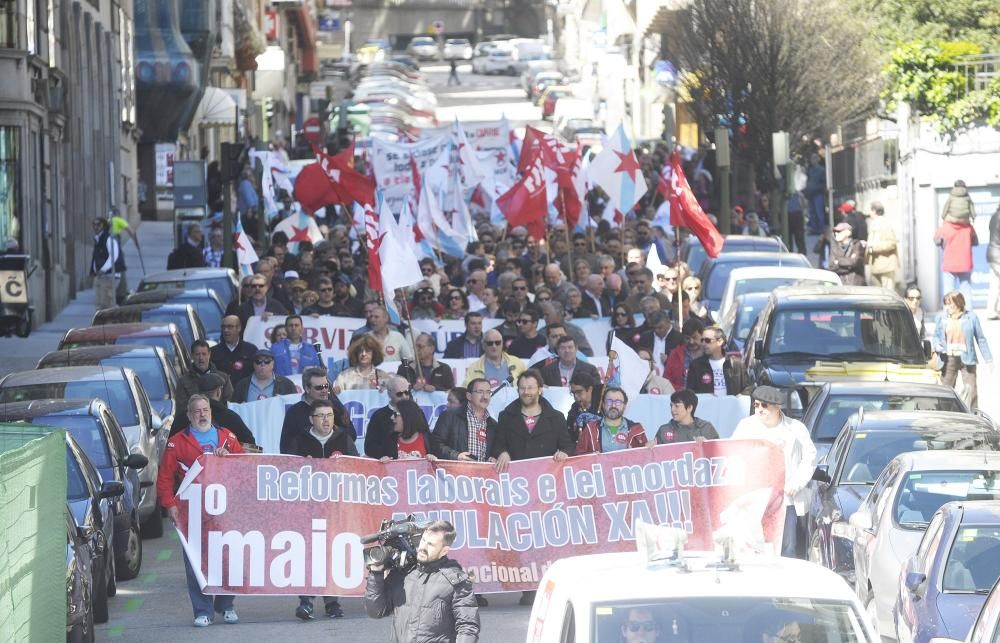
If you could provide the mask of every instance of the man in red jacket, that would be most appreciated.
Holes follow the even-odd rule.
[[[186,473],[198,458],[205,454],[219,456],[244,453],[235,435],[227,429],[213,424],[209,399],[203,395],[196,394],[189,397],[187,413],[190,424],[188,428],[170,437],[160,464],[157,482],[157,491],[160,503],[165,509],[170,520],[176,525],[179,519],[179,511],[175,495]],[[215,612],[223,613],[225,623],[234,624],[238,622],[238,615],[234,608],[234,597],[230,595],[209,596],[204,594],[186,555],[184,559],[189,595],[194,613],[194,627],[206,627],[212,624]]]
[[[639,423],[632,422],[623,416],[627,402],[627,394],[621,388],[611,387],[605,393],[602,407],[603,411],[603,418],[589,422],[583,427],[576,445],[576,454],[603,453],[644,446],[648,443],[644,427]]]

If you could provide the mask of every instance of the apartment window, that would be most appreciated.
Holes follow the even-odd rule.
[[[20,129],[16,127],[0,127],[0,247],[5,247],[9,240],[19,241],[19,224],[17,216],[20,196],[19,170],[18,166],[20,153]]]
[[[0,47],[7,48],[19,48],[18,18],[17,11],[17,0],[0,0]]]

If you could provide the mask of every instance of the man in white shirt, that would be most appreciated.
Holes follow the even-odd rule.
[[[701,340],[704,350],[703,355],[691,362],[686,380],[687,388],[699,394],[713,394],[717,396],[738,395],[744,390],[745,371],[741,359],[726,355],[726,338],[723,331],[714,325],[704,330]]]
[[[482,299],[483,292],[487,286],[487,276],[485,271],[477,270],[469,274],[466,283],[466,289],[469,302],[469,311],[480,311],[486,306]]]
[[[781,555],[787,557],[796,557],[798,516],[805,516],[808,497],[807,486],[815,470],[817,451],[804,424],[783,414],[782,407],[787,404],[787,396],[779,389],[769,386],[759,386],[753,392],[754,415],[741,420],[732,434],[732,439],[759,439],[768,441],[780,446],[784,454],[785,470],[785,519]]]
[[[402,334],[390,327],[388,313],[383,306],[375,306],[368,315],[370,329],[367,333],[378,339],[383,345],[385,362],[405,360],[412,361],[414,358],[412,346]]]

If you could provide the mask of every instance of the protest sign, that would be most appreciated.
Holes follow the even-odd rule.
[[[465,567],[479,593],[535,589],[546,568],[560,557],[632,550],[634,521],[674,526],[688,532],[688,550],[713,549],[713,536],[719,529],[775,551],[780,544],[784,515],[784,467],[781,449],[764,441],[714,441],[668,445],[578,457],[559,463],[547,458],[513,462],[504,474],[490,464],[416,460],[381,461],[339,456],[328,459],[308,459],[289,456],[202,456],[189,471],[178,491],[179,535],[205,593],[362,596],[366,578],[361,537],[378,532],[380,520],[414,515],[417,521],[450,520],[458,533],[449,555]]]

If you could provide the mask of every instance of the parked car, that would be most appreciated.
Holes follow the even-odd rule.
[[[564,75],[558,71],[541,71],[535,75],[530,88],[528,97],[530,101],[535,101],[548,85],[561,84],[564,79]]]
[[[1000,643],[1000,581],[991,590],[967,638],[967,643]]]
[[[118,366],[132,369],[142,383],[152,406],[161,418],[173,417],[176,413],[176,393],[180,376],[162,348],[122,344],[111,346],[96,346],[57,351],[53,351],[44,355],[36,365],[36,369],[94,365],[109,366]]]
[[[414,57],[419,61],[437,59],[440,55],[438,44],[435,38],[428,36],[419,36],[412,39],[408,45],[406,50],[409,55]]]
[[[140,472],[141,493],[138,504],[143,533],[146,537],[158,537],[163,534],[159,502],[155,490],[158,467],[166,446],[171,418],[161,419],[152,409],[142,384],[130,368],[94,366],[75,366],[11,373],[0,380],[0,404],[36,400],[72,398],[101,399],[109,406],[114,417],[126,434],[129,452],[144,455],[149,463]]]
[[[552,118],[555,112],[557,102],[561,99],[574,96],[570,87],[549,85],[539,97],[538,102],[542,108],[542,116],[543,120],[548,120]]]
[[[957,394],[954,388],[939,384],[926,384],[910,382],[887,382],[842,381],[825,383],[812,393],[801,419],[809,430],[813,442],[817,448],[819,458],[826,454],[849,418],[863,408],[866,414],[873,411],[943,411],[969,414],[969,409]]]
[[[528,99],[532,99],[532,90],[537,74],[543,71],[555,71],[559,68],[556,61],[549,59],[532,60],[526,63],[520,77],[521,81],[521,86],[525,93]]]
[[[887,290],[852,286],[798,286],[779,288],[772,292],[747,341],[744,360],[748,378],[757,385],[787,386],[802,385],[816,387],[821,382],[837,379],[856,379],[937,382],[938,374],[926,368],[930,352],[930,342],[921,342],[909,311],[901,297]]]
[[[905,453],[894,459],[885,469],[860,507],[849,519],[856,576],[855,589],[868,614],[881,632],[894,633],[893,616],[901,572],[906,561],[916,551],[926,529],[937,510],[947,502],[983,498],[982,489],[991,490],[990,498],[997,499],[996,479],[1000,472],[1000,454],[970,451],[929,451]]]
[[[225,309],[221,300],[213,290],[207,287],[199,287],[188,289],[159,289],[130,294],[125,300],[124,304],[167,303],[189,303],[195,308],[204,328],[208,339],[218,342],[221,338],[221,324]]]
[[[457,38],[453,39],[446,39],[443,49],[442,56],[445,60],[471,60],[473,56],[473,49],[470,41],[466,38]]]
[[[93,574],[97,557],[84,530],[78,528],[73,518],[70,507],[66,505],[65,517],[67,542],[66,549],[66,638],[68,643],[92,643],[94,639],[94,579]]]
[[[718,311],[731,272],[736,268],[754,266],[774,268],[811,268],[808,259],[802,254],[786,252],[779,253],[759,252],[724,252],[715,258],[710,258],[703,263],[697,276],[701,279],[703,302],[713,314]],[[775,269],[776,274],[782,272]]]
[[[971,414],[936,411],[915,412],[895,411],[867,412],[863,410],[848,419],[826,456],[821,459],[810,487],[813,491],[806,522],[809,558],[839,573],[853,583],[854,561],[852,531],[847,521],[857,509],[884,468],[899,454],[919,450],[973,449],[985,451],[1000,451],[1000,436],[986,419]]]
[[[174,324],[127,323],[69,329],[60,342],[58,349],[71,349],[92,346],[118,345],[123,344],[149,346],[161,347],[173,363],[177,373],[182,376],[189,371],[191,360],[188,348],[184,343],[179,331]]]
[[[779,237],[764,237],[744,235],[730,235],[725,238],[721,254],[736,252],[788,252],[787,248]],[[689,235],[681,244],[679,254],[681,261],[687,263],[692,274],[698,275],[702,266],[708,256],[699,239],[693,235]]]
[[[994,501],[947,502],[934,514],[914,555],[908,559],[901,575],[894,614],[896,638],[901,643],[942,643],[945,638],[965,641],[991,590],[1000,578],[1000,502]],[[1000,481],[995,476],[991,479],[982,479],[983,488],[975,490],[976,497],[1000,497]]]
[[[227,268],[191,268],[165,271],[146,275],[142,278],[137,287],[137,292],[141,292],[163,288],[184,289],[203,287],[210,287],[218,296],[226,307],[235,300],[238,304],[240,300],[239,281],[234,270]]]
[[[481,74],[485,73],[483,65],[488,57],[490,52],[500,47],[500,43],[492,42],[479,42],[474,48],[472,60],[472,69],[473,73]]]
[[[206,340],[207,336],[203,325],[192,305],[185,303],[150,303],[148,304],[132,304],[103,309],[96,312],[92,321],[92,326],[137,322],[154,323],[173,323],[179,331],[185,345],[190,346],[197,340]]]
[[[724,318],[737,296],[750,293],[769,293],[778,287],[796,285],[824,284],[829,285],[843,285],[840,277],[831,271],[813,268],[798,268],[784,267],[777,271],[769,266],[750,266],[734,268],[730,273],[722,295],[717,317]]]
[[[479,63],[479,72],[486,75],[499,74],[513,75],[515,73],[511,51],[505,47],[499,46],[490,50]],[[476,64],[474,58],[474,69]]]
[[[124,494],[113,499],[115,568],[119,580],[133,579],[138,575],[142,562],[141,520],[138,505],[142,491],[138,471],[148,464],[147,458],[141,454],[130,453],[124,432],[105,403],[98,399],[52,399],[0,405],[0,422],[17,422],[61,428],[74,437],[98,472],[102,481],[117,480],[123,484]]]
[[[746,341],[759,314],[769,300],[770,292],[766,293],[750,293],[737,296],[733,305],[729,307],[726,314],[719,318],[719,325],[727,339],[727,352],[731,353],[742,354],[745,348]]]

